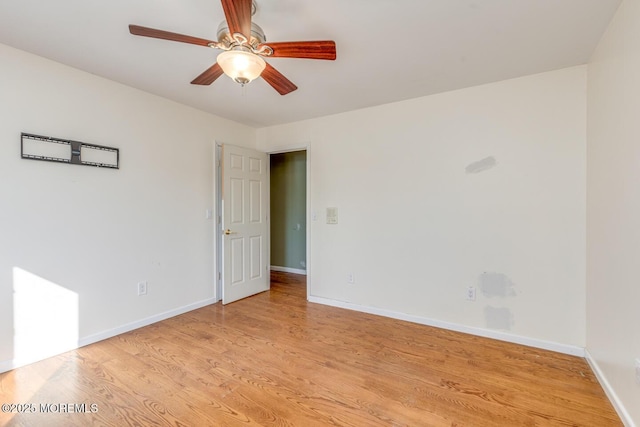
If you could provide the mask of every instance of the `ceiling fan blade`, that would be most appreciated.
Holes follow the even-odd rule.
[[[218,78],[223,74],[223,71],[217,62],[215,64],[206,70],[192,81],[191,84],[200,85],[210,85]]]
[[[130,34],[161,39],[192,44],[208,47],[210,43],[217,43],[212,41],[199,38],[166,31],[135,25],[129,25]]]
[[[269,46],[273,50],[273,54],[269,57],[279,57],[298,58],[311,59],[334,60],[336,59],[336,45],[334,41],[328,40],[322,41],[308,41],[264,43],[263,45]]]
[[[251,18],[252,0],[222,0],[222,5],[226,19],[231,35],[235,33],[240,33],[246,37],[248,41],[251,36]]]
[[[297,86],[294,84],[278,71],[268,63],[266,63],[266,67],[263,71],[261,75],[262,78],[277,91],[282,95],[285,95],[297,89]]]

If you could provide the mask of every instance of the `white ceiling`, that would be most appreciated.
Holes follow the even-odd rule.
[[[333,39],[337,45],[337,61],[273,58],[268,61],[298,86],[299,90],[282,97],[260,78],[243,88],[224,75],[210,86],[196,86],[188,83],[214,63],[219,51],[198,46],[129,35],[128,24],[135,24],[215,40],[217,27],[224,18],[220,0],[0,0],[0,42],[250,126],[259,127],[307,119],[570,66],[586,63],[621,0],[257,0],[257,12],[253,19],[265,31],[268,41]]]

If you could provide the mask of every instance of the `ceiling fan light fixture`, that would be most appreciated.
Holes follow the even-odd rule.
[[[245,50],[237,49],[223,52],[218,55],[217,62],[220,66],[225,74],[241,85],[247,84],[261,75],[266,66],[266,62],[259,56]]]

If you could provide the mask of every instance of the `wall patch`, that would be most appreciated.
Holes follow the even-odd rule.
[[[485,319],[486,323],[486,327],[490,329],[505,330],[510,330],[514,323],[513,316],[511,312],[508,308],[499,308],[490,306],[486,306],[484,310]]]
[[[516,296],[516,292],[514,288],[514,283],[505,275],[501,273],[489,272],[483,272],[479,277],[478,282],[478,286],[485,297],[511,297]]]

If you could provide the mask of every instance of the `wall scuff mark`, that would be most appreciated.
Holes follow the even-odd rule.
[[[467,174],[475,174],[480,173],[493,168],[497,165],[497,160],[491,156],[472,163],[467,166],[465,170]]]

